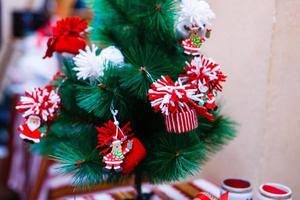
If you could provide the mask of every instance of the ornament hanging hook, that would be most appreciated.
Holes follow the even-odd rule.
[[[119,121],[117,119],[118,110],[115,109],[113,105],[113,101],[111,104],[110,110],[112,115],[113,115],[114,123],[116,127],[116,133],[114,137],[116,139],[118,139],[118,136],[119,130],[122,135],[124,139],[126,137],[123,132],[121,128],[119,126]]]

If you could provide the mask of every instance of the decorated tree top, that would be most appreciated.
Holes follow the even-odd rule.
[[[41,135],[42,139],[32,146],[32,150],[51,157],[62,164],[60,169],[65,173],[72,173],[76,185],[91,185],[111,181],[119,181],[132,175],[136,176],[138,183],[142,179],[155,183],[180,180],[199,171],[203,163],[213,153],[234,136],[233,122],[220,114],[216,99],[217,93],[222,91],[224,82],[227,77],[221,70],[221,66],[201,53],[201,46],[210,36],[209,20],[215,17],[207,2],[200,0],[185,0],[181,2],[176,0],[90,0],[90,6],[94,12],[94,18],[87,28],[86,22],[77,17],[72,17],[58,21],[54,28],[53,36],[49,39],[46,57],[51,57],[53,52],[73,54],[64,58],[63,74],[57,75],[51,85],[60,98],[59,110],[53,119],[43,122],[26,133],[28,139],[33,132],[40,131],[42,125],[47,126],[47,133]],[[21,101],[20,109],[27,105],[25,96]],[[26,125],[28,116],[37,113],[31,112],[24,116]],[[45,99],[40,102],[44,105],[50,100]],[[44,120],[44,115],[37,115]]]

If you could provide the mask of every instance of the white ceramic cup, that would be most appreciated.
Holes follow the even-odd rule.
[[[292,193],[291,189],[284,185],[276,183],[265,183],[260,186],[259,191],[257,198],[259,200],[292,200]]]
[[[229,194],[229,200],[252,200],[253,196],[253,193],[251,183],[248,181],[240,179],[226,179],[222,182],[221,191],[221,195],[226,192],[230,193]]]

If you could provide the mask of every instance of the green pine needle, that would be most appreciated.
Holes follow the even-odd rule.
[[[165,133],[161,133],[157,135],[154,135],[155,139],[147,146],[148,152],[147,158],[143,164],[143,166],[147,171],[147,178],[152,182],[156,183],[174,181],[185,178],[188,175],[192,175],[199,170],[200,164],[199,159],[205,155],[204,145],[200,141],[196,133],[176,134]]]

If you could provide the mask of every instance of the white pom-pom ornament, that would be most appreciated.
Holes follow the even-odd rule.
[[[97,79],[99,77],[103,76],[104,74],[105,65],[109,62],[111,62],[115,64],[120,64],[124,62],[124,58],[121,52],[116,47],[112,46],[103,49],[99,55],[96,53],[98,49],[93,43],[92,47],[87,46],[83,52],[83,50],[79,50],[79,54],[74,57],[73,59],[75,63],[76,67],[73,69],[78,72],[77,73],[77,78],[80,79],[87,80],[85,79],[93,80]]]
[[[77,75],[76,73],[78,79],[87,79],[94,80],[100,76],[103,76],[104,66],[104,61],[102,57],[98,55],[96,55],[96,51],[99,49],[93,44],[92,47],[87,46],[83,52],[83,50],[79,50],[79,54],[74,57],[73,59],[77,67],[74,68],[74,70],[77,71]]]
[[[103,49],[100,54],[101,55],[99,56],[107,62],[111,62],[115,64],[120,64],[124,63],[124,57],[121,52],[120,50],[113,46],[109,46],[109,47]]]
[[[205,24],[209,24],[209,20],[215,18],[215,14],[214,13],[210,8],[209,4],[206,1],[202,0],[182,0],[181,7],[181,9],[179,19],[179,23],[189,23],[185,25],[189,25],[193,24],[203,28]]]

